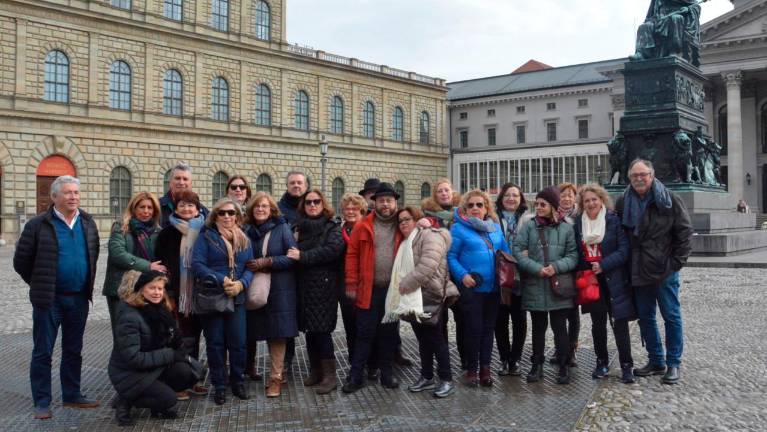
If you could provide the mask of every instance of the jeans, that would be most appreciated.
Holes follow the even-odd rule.
[[[52,355],[60,326],[62,331],[60,374],[62,392],[62,398],[64,402],[75,402],[81,395],[81,374],[83,338],[89,309],[89,302],[84,294],[65,295],[57,294],[50,308],[45,308],[33,306],[33,340],[34,344],[30,368],[30,381],[34,403],[36,407],[49,407],[52,399],[51,390],[51,371]]]
[[[466,369],[467,361],[468,358],[464,333],[465,324],[464,324],[462,307],[460,301],[456,301],[449,309],[453,314],[453,319],[455,322],[455,330],[456,346],[459,356],[462,369]],[[443,315],[440,319],[442,328],[442,333],[446,343],[449,345],[448,336],[448,316],[449,318],[448,308],[443,308]]]
[[[412,327],[418,341],[418,344],[421,363],[421,376],[426,379],[433,379],[434,374],[433,367],[434,358],[436,357],[438,368],[438,375],[441,381],[448,381],[452,380],[449,350],[447,343],[442,333],[443,327],[440,322],[433,326],[426,325],[414,322]]]
[[[495,336],[501,362],[518,362],[521,358],[526,338],[527,328],[527,323],[526,312],[521,305],[522,303],[521,296],[512,295],[511,306],[500,305],[495,330]],[[511,343],[509,340],[509,321],[511,321],[512,327],[512,332]]]
[[[387,289],[380,287],[374,287],[369,310],[356,308],[356,318],[357,324],[356,339],[349,380],[355,383],[361,383],[363,369],[375,345],[378,355],[378,365],[381,371],[381,380],[390,380],[392,376],[392,359],[395,348],[396,323],[381,324],[385,311],[385,301]]]
[[[680,280],[678,272],[674,272],[657,286],[635,287],[637,309],[641,334],[646,346],[650,363],[659,366],[679,367],[683,350],[683,324],[679,299]],[[656,304],[665,322],[666,350],[665,355],[656,319]]]
[[[207,354],[211,378],[211,382],[216,390],[225,390],[225,361],[227,350],[229,355],[230,371],[229,378],[232,385],[242,382],[246,363],[246,327],[245,322],[246,318],[244,305],[235,305],[234,313],[202,315],[202,318],[207,348]]]
[[[601,311],[597,312],[591,312],[592,326],[592,335],[596,357],[609,363],[609,357],[607,343],[607,336],[608,316],[607,311]],[[631,345],[629,327],[629,323],[627,319],[621,319],[613,321],[613,332],[616,344],[619,354],[619,360],[622,365],[626,365],[633,366],[633,360],[631,352]]]
[[[561,310],[543,311],[530,311],[532,322],[532,345],[533,353],[531,359],[531,364],[542,364],[544,360],[546,331],[550,320],[554,338],[557,360],[558,364],[562,366],[566,365],[568,360],[568,335],[566,325],[566,321],[572,309],[559,309]]]
[[[196,381],[189,364],[185,362],[176,362],[166,368],[157,380],[152,383],[137,397],[130,401],[131,405],[138,408],[149,408],[154,412],[159,412],[166,411],[177,404],[177,394],[175,393],[191,387]]]
[[[467,371],[476,373],[479,366],[486,367],[490,365],[493,346],[494,333],[500,301],[500,295],[499,291],[487,293],[477,293],[470,289],[463,289],[460,297],[461,307],[463,314],[465,337],[465,345],[467,356]]]

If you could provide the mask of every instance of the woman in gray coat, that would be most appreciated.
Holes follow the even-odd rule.
[[[567,317],[574,305],[573,298],[564,298],[555,294],[551,288],[552,276],[560,277],[574,270],[578,262],[578,255],[573,228],[570,224],[559,222],[556,210],[559,205],[559,188],[550,187],[538,192],[535,201],[536,218],[522,226],[514,242],[513,248],[519,269],[527,276],[523,278],[522,301],[523,308],[529,311],[532,319],[532,339],[533,343],[532,368],[527,377],[527,382],[536,382],[542,379],[546,331],[550,320],[558,355],[559,372],[557,382],[566,385],[570,380],[568,361],[568,335],[565,325]],[[549,260],[545,260],[539,232],[542,232],[548,246]]]

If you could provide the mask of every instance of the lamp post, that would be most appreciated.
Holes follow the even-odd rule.
[[[325,135],[321,135],[319,143],[320,152],[321,156],[321,190],[324,196],[326,194],[326,171],[328,147],[329,145]]]
[[[111,202],[113,210],[115,221],[119,221],[119,201],[118,197],[112,197]]]

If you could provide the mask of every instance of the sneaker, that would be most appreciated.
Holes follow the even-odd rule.
[[[660,365],[654,365],[648,362],[644,367],[634,369],[634,375],[641,377],[651,376],[652,375],[662,375],[666,373],[666,366]]]
[[[440,380],[439,386],[434,391],[433,395],[438,398],[443,398],[447,397],[452,394],[455,390],[455,384],[451,381],[444,381]]]
[[[426,379],[422,377],[419,380],[408,387],[408,391],[415,393],[435,389],[435,384],[434,379]]]
[[[601,379],[606,377],[609,373],[608,362],[603,359],[597,359],[596,366],[592,374],[592,378],[597,379]]]
[[[73,401],[65,401],[63,404],[64,407],[77,408],[83,409],[96,408],[100,406],[100,402],[95,400],[91,400],[82,395]]]
[[[50,408],[51,407],[35,407],[34,410],[34,418],[40,420],[47,420],[52,418],[52,412]]]
[[[186,401],[190,399],[190,397],[188,391],[180,391],[182,392],[177,392],[176,395],[178,401]]]
[[[625,364],[621,365],[622,375],[621,377],[621,381],[625,384],[631,384],[635,382],[635,378],[633,372],[633,366],[629,363],[630,364]]]

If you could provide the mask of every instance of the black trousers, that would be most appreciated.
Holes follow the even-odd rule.
[[[432,379],[434,375],[433,365],[435,356],[437,361],[439,379],[445,381],[449,381],[452,379],[449,350],[447,342],[442,332],[444,328],[440,322],[433,326],[413,322],[412,327],[418,341],[421,366],[421,376],[426,379]]]
[[[567,327],[568,335],[569,347],[573,347],[577,346],[579,340],[580,326],[580,307],[576,305],[575,307],[569,310],[570,311],[567,317]]]
[[[396,323],[381,324],[385,311],[385,303],[387,288],[373,288],[370,309],[356,308],[356,314],[357,326],[354,352],[349,379],[356,383],[361,383],[363,370],[375,345],[377,349],[378,365],[381,371],[381,378],[386,381],[392,378],[392,360],[395,347]]]
[[[203,327],[201,318],[197,315],[189,315],[187,318],[179,313],[178,320],[180,333],[182,337],[184,347],[185,347],[193,358],[199,359],[200,343]]]
[[[329,332],[307,332],[305,335],[307,352],[311,355],[315,355],[322,360],[329,360],[335,358],[332,338],[332,334]]]
[[[607,337],[608,315],[606,311],[601,311],[597,312],[591,312],[592,326],[592,334],[595,352],[598,359],[609,361],[609,357],[607,343]],[[631,345],[629,327],[629,323],[627,319],[621,319],[619,320],[614,320],[613,327],[613,332],[619,354],[619,360],[622,365],[626,365],[633,366],[633,360],[631,350]]]
[[[154,412],[160,412],[168,410],[177,404],[177,397],[176,393],[193,386],[196,380],[188,363],[184,362],[176,362],[166,368],[159,378],[152,383],[137,397],[129,401],[132,406],[140,408],[149,408]]]
[[[569,341],[565,322],[569,314],[572,309],[561,309],[546,312],[544,311],[530,311],[532,322],[532,335],[533,353],[531,359],[531,363],[536,364],[542,364],[544,361],[546,332],[550,320],[554,338],[557,360],[560,365],[566,365],[568,358],[568,349]]]
[[[354,352],[357,328],[356,312],[355,310],[354,301],[350,300],[344,293],[342,293],[339,301],[346,339],[349,365],[351,364]],[[368,370],[377,370],[377,356],[375,347],[374,343],[367,363]]]
[[[527,323],[526,312],[522,307],[522,301],[521,296],[512,295],[511,306],[500,305],[495,330],[495,336],[501,362],[518,362],[521,358],[526,338],[527,330]],[[511,343],[509,339],[509,324],[510,320],[512,326]]]
[[[461,292],[460,302],[462,307],[465,336],[467,371],[476,373],[480,366],[486,367],[490,365],[493,346],[493,339],[500,300],[500,292],[478,293],[470,289],[464,288]]]
[[[452,312],[455,323],[455,330],[456,346],[460,360],[462,369],[467,369],[468,356],[467,353],[464,328],[465,324],[463,318],[463,310],[459,300],[457,301],[449,308]],[[443,308],[443,314],[440,320],[440,324],[442,327],[442,333],[446,343],[449,343],[448,321],[449,317],[448,308]]]

